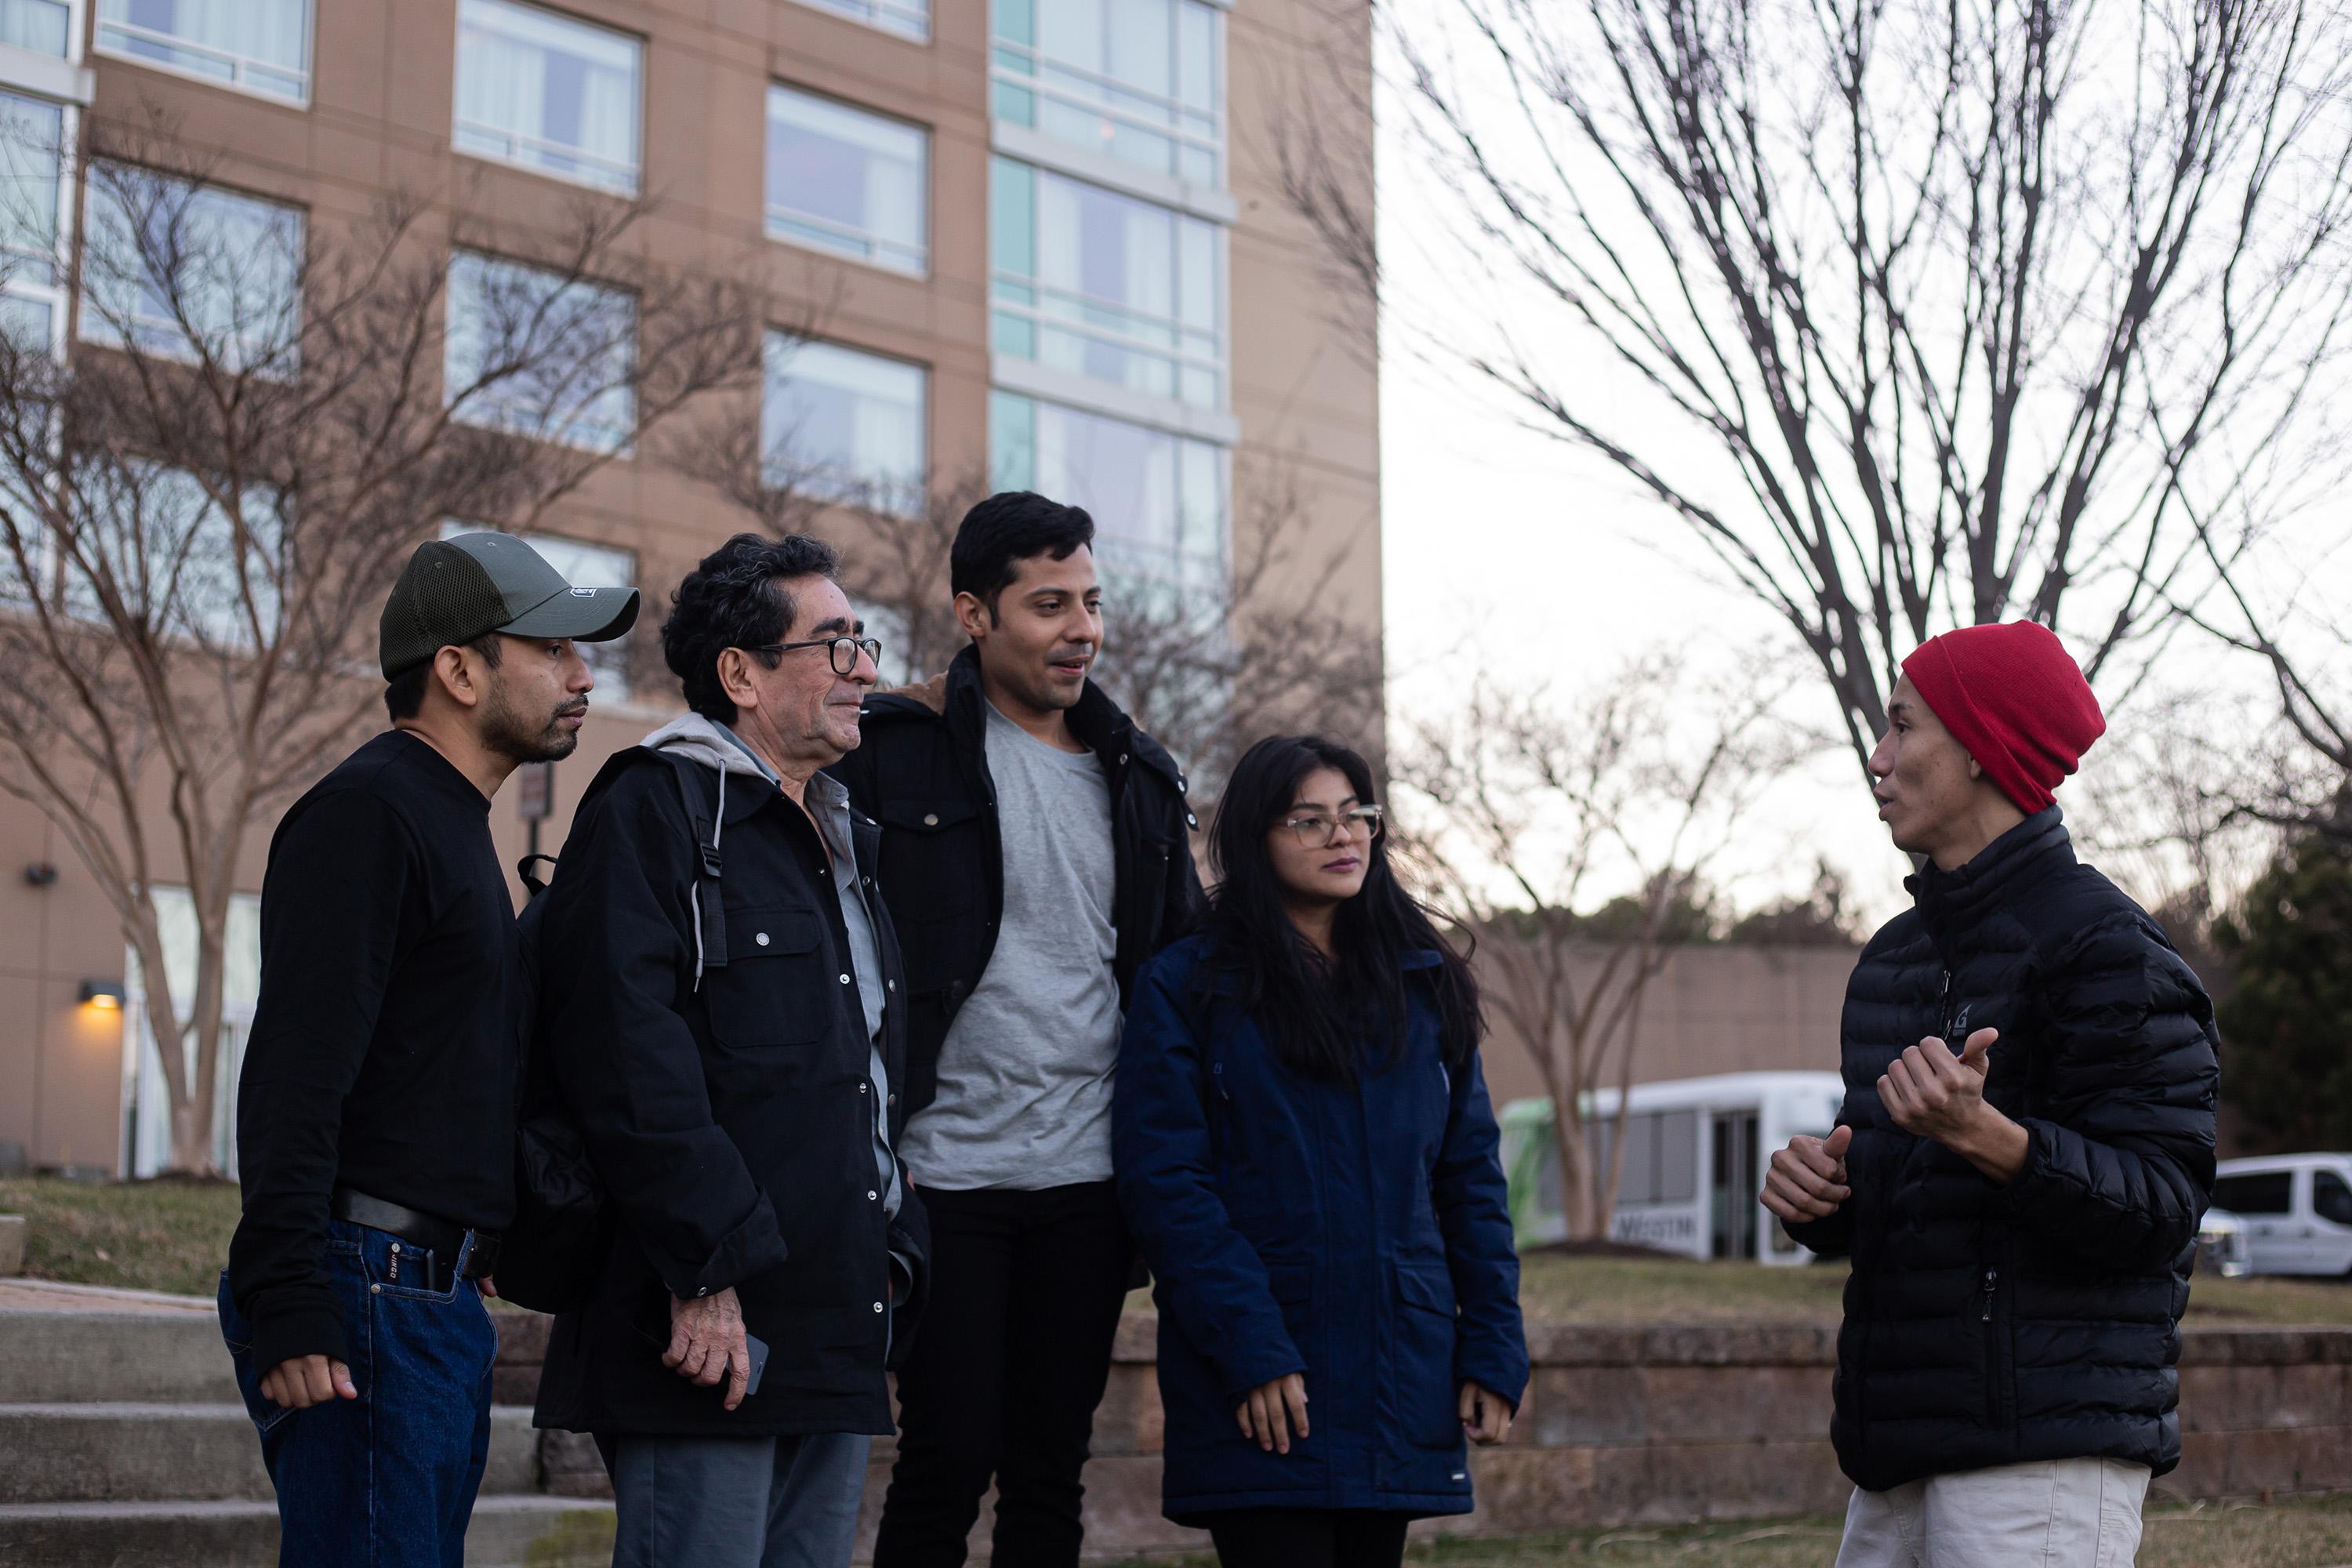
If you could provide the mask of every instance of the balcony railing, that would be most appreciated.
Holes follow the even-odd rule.
[[[298,103],[307,103],[310,73],[273,61],[238,54],[188,38],[123,21],[100,19],[95,39],[100,52],[207,81]]]

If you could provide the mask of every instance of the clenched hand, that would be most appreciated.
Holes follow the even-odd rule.
[[[1477,1446],[1489,1446],[1502,1442],[1507,1438],[1513,1424],[1514,1413],[1512,1406],[1500,1396],[1475,1383],[1465,1381],[1461,1386],[1458,1404],[1460,1418],[1466,1436]]]
[[[740,1405],[749,1385],[750,1362],[745,1326],[736,1291],[730,1287],[706,1298],[671,1300],[672,1339],[662,1363],[698,1385],[717,1386],[723,1379],[728,1386],[722,1407],[731,1412]]]
[[[359,1395],[347,1363],[320,1353],[286,1359],[264,1373],[257,1384],[261,1396],[282,1408],[299,1410],[329,1403],[336,1398],[355,1399]]]
[[[1820,1219],[1833,1214],[1852,1194],[1845,1157],[1853,1132],[1850,1126],[1838,1126],[1826,1139],[1798,1135],[1770,1159],[1761,1200],[1765,1206],[1783,1222],[1791,1224]]]

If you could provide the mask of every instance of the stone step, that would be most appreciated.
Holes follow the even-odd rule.
[[[213,1313],[194,1310],[107,1311],[0,1308],[0,1405],[97,1401],[216,1403],[238,1399],[231,1362]]]
[[[254,1500],[163,1502],[95,1502],[0,1505],[0,1564],[42,1564],[46,1568],[269,1568],[276,1563],[278,1530],[274,1503]],[[611,1556],[611,1508],[572,1500],[526,1496],[484,1496],[476,1506],[467,1544],[467,1568],[603,1568]]]
[[[152,1402],[51,1403],[0,1404],[0,1505],[246,1500],[265,1502],[274,1496],[252,1425],[242,1404],[187,1404]],[[538,1491],[537,1442],[526,1407],[493,1407],[490,1451],[482,1489],[486,1496]],[[0,1552],[0,1563],[25,1561]]]

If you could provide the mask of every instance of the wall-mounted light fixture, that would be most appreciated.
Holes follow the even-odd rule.
[[[25,866],[23,872],[23,879],[26,885],[35,888],[47,888],[58,882],[59,873],[56,865],[45,862],[36,862]]]
[[[112,979],[85,979],[80,983],[79,995],[81,1004],[102,1010],[116,1011],[123,1006],[124,989],[123,981]]]

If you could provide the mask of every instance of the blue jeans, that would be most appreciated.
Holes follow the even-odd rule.
[[[498,1340],[475,1283],[458,1278],[439,1294],[415,1288],[420,1273],[414,1260],[395,1278],[388,1234],[334,1220],[323,1262],[341,1299],[356,1399],[335,1399],[299,1412],[272,1405],[258,1393],[263,1368],[252,1364],[252,1330],[232,1299],[224,1272],[217,1301],[223,1333],[278,1496],[281,1525],[280,1568],[464,1568],[464,1538],[488,1458],[492,1369]],[[449,1266],[451,1277],[463,1273],[463,1257]]]
[[[847,1568],[854,1545],[871,1439],[857,1433],[773,1437],[711,1437],[623,1434],[599,1439],[614,1485],[617,1530],[613,1568]]]

